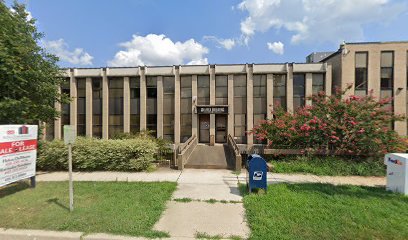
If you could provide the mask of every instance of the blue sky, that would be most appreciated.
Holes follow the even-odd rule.
[[[408,40],[408,2],[401,0],[245,0],[177,0],[173,1],[163,0],[81,0],[24,0],[27,5],[27,9],[37,21],[36,26],[46,35],[42,43],[47,49],[60,57],[60,65],[66,67],[87,67],[192,64],[201,64],[287,62],[302,62],[309,53],[317,51],[335,51],[342,41],[393,41]]]

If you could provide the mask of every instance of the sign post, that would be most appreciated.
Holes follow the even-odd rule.
[[[72,145],[75,141],[76,135],[74,126],[70,125],[64,125],[64,143],[69,146],[68,147],[68,157],[69,177],[69,207],[71,212],[72,212],[74,208],[73,206],[74,202],[73,195],[73,187],[72,168]]]
[[[31,178],[31,187],[35,187],[35,179],[36,165],[37,149],[38,125],[0,125],[0,187],[21,180]]]

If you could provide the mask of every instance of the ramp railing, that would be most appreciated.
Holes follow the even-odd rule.
[[[180,170],[182,170],[187,161],[191,154],[194,150],[198,143],[198,140],[196,136],[194,135],[192,135],[186,142],[179,145],[177,152],[177,168]]]
[[[232,156],[235,163],[235,171],[241,171],[242,161],[242,156],[238,147],[235,140],[233,138],[229,133],[228,138],[228,140],[227,141],[229,150],[231,154],[230,155]]]

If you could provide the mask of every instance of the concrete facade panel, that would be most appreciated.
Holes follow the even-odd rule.
[[[132,68],[108,68],[107,73],[108,77],[113,76],[120,76],[118,77],[125,76],[138,76],[139,74],[139,68],[134,67]]]
[[[286,64],[254,64],[253,67],[253,72],[254,74],[259,73],[282,73],[286,72]]]
[[[162,67],[145,67],[145,75],[152,75],[150,76],[159,75],[174,75],[174,68],[171,66],[164,66]]]
[[[95,68],[97,69],[74,69],[74,76],[77,77],[84,77],[97,76],[101,77],[103,74],[103,70],[99,68]]]
[[[245,73],[246,71],[246,65],[244,64],[240,65],[215,65],[215,74],[220,74],[237,73]]]
[[[295,64],[297,63],[293,64],[293,72],[297,73],[310,72],[325,72],[325,64],[323,63],[304,64]]]

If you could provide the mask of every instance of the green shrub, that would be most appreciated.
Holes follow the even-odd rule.
[[[77,138],[73,148],[73,168],[76,170],[86,170],[91,171],[98,170],[121,171],[139,171],[146,170],[155,159],[154,157],[157,151],[157,144],[152,140],[144,138],[138,138],[118,140],[103,140],[91,138],[82,138]],[[41,142],[39,149],[39,154],[37,162],[37,168],[43,170],[67,170],[67,165],[68,153],[67,148],[61,140],[56,140],[49,142]]]
[[[159,161],[161,160],[173,158],[172,157],[173,150],[172,146],[172,142],[168,140],[161,138],[156,138],[155,135],[155,131],[149,130],[145,130],[140,132],[134,133],[125,133],[121,132],[116,134],[112,136],[112,139],[128,139],[141,138],[145,138],[149,139],[153,141],[157,144],[158,148],[158,149],[155,155],[155,159]]]
[[[268,140],[271,148],[288,148],[303,149],[310,153],[322,150],[333,154],[352,155],[373,155],[382,156],[384,153],[405,151],[407,147],[407,143],[391,128],[391,123],[395,121],[404,121],[403,115],[395,115],[391,110],[390,105],[392,102],[392,98],[386,98],[378,101],[372,96],[372,92],[366,96],[347,96],[345,92],[351,88],[351,85],[344,91],[338,91],[336,95],[327,96],[323,91],[312,96],[313,105],[299,108],[293,113],[286,112],[284,109],[277,107],[273,113],[274,118],[263,121],[251,131],[256,137],[260,141]]]

